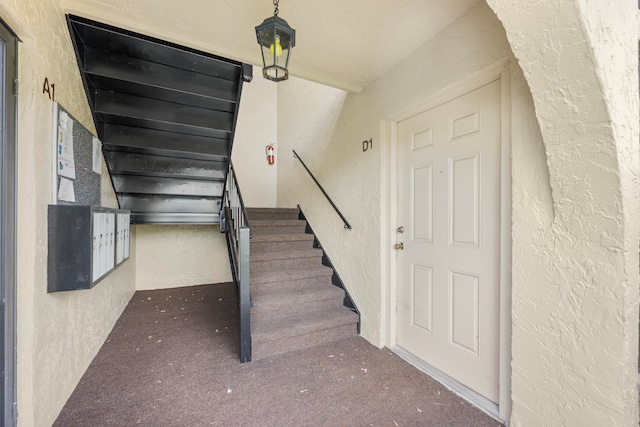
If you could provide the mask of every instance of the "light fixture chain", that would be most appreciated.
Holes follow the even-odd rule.
[[[279,12],[278,6],[279,2],[279,0],[273,0],[274,8],[274,16],[277,16]]]

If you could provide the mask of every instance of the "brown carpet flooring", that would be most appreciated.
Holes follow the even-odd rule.
[[[239,364],[237,350],[238,344],[237,310],[231,283],[136,293],[60,414],[54,426],[392,426],[500,426],[495,421],[386,349],[377,349],[359,336],[246,364]]]

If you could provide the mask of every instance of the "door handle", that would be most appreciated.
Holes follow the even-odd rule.
[[[403,242],[401,242],[396,244],[395,243],[394,248],[397,250],[403,250],[404,248]]]

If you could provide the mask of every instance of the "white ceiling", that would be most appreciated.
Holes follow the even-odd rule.
[[[296,31],[296,45],[293,50],[289,68],[291,75],[352,91],[358,91],[405,58],[469,9],[477,0],[280,0],[280,17],[286,20]],[[66,11],[90,18],[256,65],[253,76],[261,77],[261,57],[255,34],[254,27],[273,14],[273,0],[66,0]]]

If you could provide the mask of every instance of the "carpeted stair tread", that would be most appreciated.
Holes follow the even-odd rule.
[[[298,258],[307,258],[322,257],[323,253],[322,249],[312,248],[304,248],[306,249],[294,250],[266,251],[261,252],[251,251],[251,262],[255,262],[277,260],[284,260]]]
[[[314,277],[329,277],[334,273],[332,268],[321,265],[313,268],[308,268],[257,272],[251,275],[250,279],[251,285],[265,283],[278,283],[276,282],[304,279]]]
[[[256,274],[261,272],[280,271],[284,271],[313,268],[322,265],[322,259],[321,254],[317,256],[313,257],[294,258],[274,260],[256,261],[251,261],[250,266],[251,274]]]
[[[252,292],[252,317],[254,313],[262,313],[268,310],[278,314],[285,313],[289,310],[295,310],[306,305],[322,302],[326,302],[338,306],[342,306],[344,296],[344,292],[342,289],[327,283],[321,286],[309,287],[301,289],[296,292],[283,291],[273,287],[266,287],[271,291],[259,292]]]
[[[298,208],[278,208],[256,207],[247,207],[246,210],[248,214],[270,213],[294,213],[298,214]]]
[[[250,225],[252,229],[255,227],[275,227],[296,226],[306,226],[306,221],[297,219],[281,219],[283,220],[275,219],[270,220],[258,220],[250,221]]]
[[[299,212],[297,208],[247,208],[246,210],[249,218],[250,224],[252,220],[290,219],[293,220],[298,219]]]
[[[273,242],[296,241],[314,241],[314,234],[296,233],[292,234],[265,235],[254,235],[252,239],[251,238],[251,243]]]
[[[290,251],[313,249],[313,240],[306,239],[308,240],[271,241],[267,240],[263,241],[252,241],[250,251],[251,255],[259,254]]]
[[[260,226],[255,226],[251,223],[251,230],[254,237],[258,235],[271,235],[294,234],[301,234],[305,233],[306,224],[302,223],[304,224],[286,225]]]
[[[266,282],[254,284],[252,282],[251,291],[252,297],[260,293],[283,292],[291,292],[293,293],[308,288],[331,286],[331,276],[318,276],[316,277],[311,277],[299,279],[295,279],[287,278],[283,280],[275,282]]]
[[[323,345],[328,343],[335,342],[357,335],[357,325],[352,323],[333,328],[321,330],[316,330],[308,334],[260,342],[262,341],[254,342],[253,353],[253,360],[255,361],[281,355],[295,351],[308,349]]]
[[[288,338],[304,335],[316,331],[325,330],[351,324],[356,325],[359,319],[357,314],[344,307],[340,306],[332,309],[313,312],[307,312],[297,313],[293,316],[277,317],[256,322],[252,322],[252,341],[256,344],[263,342]]]
[[[272,294],[277,295],[284,293],[289,293],[293,294],[297,292],[306,292],[306,290],[321,289],[325,289],[328,287],[337,288],[344,294],[342,289],[331,284],[331,278],[327,276],[320,277],[313,277],[305,279],[284,281],[277,283],[277,286],[268,286],[258,285],[251,288],[252,298],[259,297],[263,295],[268,296]]]

